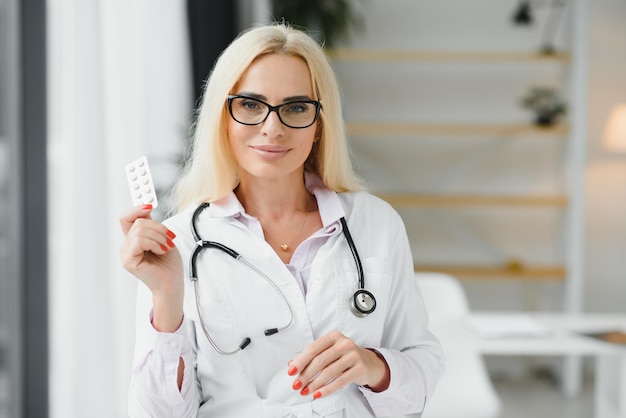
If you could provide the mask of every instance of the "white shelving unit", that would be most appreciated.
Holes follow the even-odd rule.
[[[548,210],[560,225],[554,252],[559,263],[540,263],[520,261],[517,254],[512,254],[501,263],[479,263],[455,262],[453,249],[448,253],[449,264],[421,259],[416,262],[416,270],[434,270],[450,273],[462,279],[479,280],[498,280],[505,278],[528,282],[556,282],[560,284],[561,309],[567,313],[577,313],[583,309],[584,264],[584,178],[587,135],[586,114],[587,95],[586,0],[568,0],[567,5],[568,29],[568,49],[548,55],[529,51],[433,50],[371,47],[341,48],[328,52],[338,72],[340,84],[346,83],[348,87],[344,94],[349,107],[352,100],[355,105],[347,109],[347,128],[355,149],[355,156],[365,178],[374,182],[373,191],[396,207],[405,219],[412,243],[429,238],[411,217],[414,211],[442,212],[452,210],[453,214],[446,215],[447,229],[463,229],[465,223],[448,220],[461,211],[475,211],[513,210],[524,213]],[[412,94],[419,99],[435,90],[421,80],[420,66],[434,65],[439,71],[436,78],[445,80],[449,67],[470,65],[468,81],[482,69],[489,71],[512,64],[521,71],[541,72],[547,66],[562,72],[557,77],[566,93],[568,109],[566,121],[548,128],[541,128],[532,124],[509,119],[447,121],[443,119],[422,120],[419,116],[437,106],[444,107],[432,96],[433,105],[415,110],[415,119],[410,118],[410,99],[404,99],[373,83],[362,88],[370,90],[383,117],[376,119],[374,106],[367,107],[351,79],[357,70],[368,74],[375,83],[374,74],[380,74],[380,85],[388,85],[390,78],[403,77],[402,81],[393,80],[410,91],[413,84],[420,83],[421,90]],[[534,192],[503,192],[505,185],[495,192],[460,191],[458,186],[453,192],[431,188],[423,190],[407,181],[406,171],[428,165],[427,157],[421,155],[448,140],[447,150],[457,146],[462,149],[454,163],[447,166],[444,158],[440,169],[453,171],[463,164],[463,153],[480,152],[491,153],[493,148],[504,149],[520,141],[550,141],[554,151],[554,172],[561,177],[557,190]],[[574,396],[580,389],[580,359],[572,357],[564,361],[563,393]],[[458,233],[464,237],[466,246],[472,239],[477,246],[487,245],[476,228]],[[536,161],[526,155],[527,161],[522,162],[532,173]],[[493,105],[488,97],[474,97],[477,106],[481,106],[481,101]],[[507,172],[504,161],[492,176]],[[507,249],[489,248],[492,253],[503,255]],[[460,86],[463,79],[456,74],[453,80],[454,86]],[[384,188],[375,178],[388,176]],[[397,165],[405,166],[405,174],[399,174]],[[510,178],[513,190],[518,184],[517,179]],[[393,106],[399,104],[402,108],[394,114]],[[414,154],[415,163],[405,154]],[[431,172],[423,176],[438,177]],[[360,97],[355,99],[350,96],[351,92]],[[509,97],[514,103],[520,97]],[[394,66],[396,73],[385,66]],[[477,151],[472,151],[473,140]],[[486,174],[481,180],[490,180]]]

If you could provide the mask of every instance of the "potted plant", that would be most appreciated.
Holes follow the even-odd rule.
[[[535,118],[535,122],[537,125],[548,126],[553,124],[559,116],[566,112],[566,105],[559,95],[555,88],[548,87],[532,87],[521,100],[521,106],[534,112]]]
[[[294,26],[308,31],[319,43],[328,47],[336,46],[339,40],[346,37],[351,28],[360,29],[363,24],[362,17],[354,11],[353,0],[272,0],[273,15],[276,20],[283,20]]]

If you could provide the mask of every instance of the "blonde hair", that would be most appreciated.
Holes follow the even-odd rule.
[[[269,54],[285,54],[302,58],[309,68],[314,93],[322,103],[317,140],[305,165],[305,169],[318,175],[327,187],[337,192],[356,191],[362,188],[352,168],[342,114],[338,87],[334,72],[319,45],[305,33],[283,24],[273,24],[253,28],[241,34],[224,50],[215,65],[206,85],[196,122],[191,156],[176,187],[176,207],[180,210],[191,204],[219,200],[239,184],[239,167],[230,149],[227,132],[228,113],[226,99],[253,61],[259,56]]]

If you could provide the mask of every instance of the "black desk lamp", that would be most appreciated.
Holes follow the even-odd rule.
[[[565,4],[565,0],[552,0],[549,5],[550,9],[549,15],[545,24],[542,39],[542,46],[541,51],[545,54],[551,54],[555,53],[555,47],[553,43],[563,11]],[[516,8],[512,17],[512,21],[517,25],[531,25],[534,23],[533,8],[538,8],[537,1],[534,5],[530,0],[521,0]]]

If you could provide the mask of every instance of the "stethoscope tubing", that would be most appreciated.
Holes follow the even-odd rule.
[[[243,257],[238,252],[223,244],[213,241],[202,240],[197,230],[196,222],[201,211],[210,206],[210,202],[203,202],[193,212],[191,220],[191,232],[196,245],[189,259],[189,274],[194,287],[195,303],[199,320],[203,333],[211,345],[219,354],[226,355],[234,354],[246,348],[252,342],[248,336],[244,338],[238,348],[232,351],[224,351],[215,343],[207,329],[201,313],[200,304],[198,296],[198,279],[196,265],[196,259],[202,250],[208,248],[215,248],[225,253],[244,264],[263,278],[275,291],[280,297],[282,302],[287,308],[290,317],[288,323],[281,327],[271,328],[264,331],[265,336],[273,335],[289,327],[294,322],[294,313],[284,294],[272,280],[263,272]],[[363,317],[374,311],[376,304],[374,296],[369,292],[365,288],[363,267],[345,218],[341,217],[340,222],[356,265],[359,284],[359,288],[352,298],[352,309],[354,314],[359,317]],[[368,300],[369,306],[362,307],[364,297]]]
[[[346,223],[345,217],[341,217],[340,220],[344,234],[348,243],[357,268],[357,273],[359,280],[359,288],[363,290],[365,286],[364,279],[364,274],[362,264],[354,242],[352,238],[351,234],[347,226],[347,221]]]

